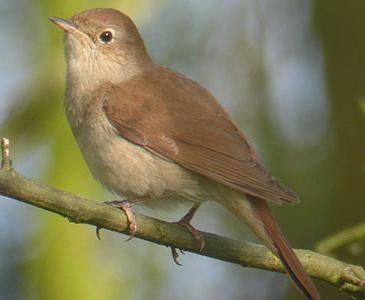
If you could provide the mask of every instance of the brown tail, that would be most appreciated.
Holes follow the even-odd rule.
[[[219,199],[221,203],[241,220],[247,224],[254,232],[257,236],[281,261],[292,281],[299,290],[310,300],[320,300],[321,298],[317,290],[309,276],[305,272],[301,264],[280,230],[273,217],[265,200],[259,199],[255,197],[247,195],[246,197],[242,197],[242,193],[231,192],[230,197],[225,197],[224,200]]]
[[[272,245],[267,245],[274,254],[276,254],[281,261],[291,279],[297,288],[302,291],[307,298],[311,300],[320,300],[321,298],[314,284],[308,275],[306,274],[302,265],[288,243],[275,221],[265,200],[249,197],[250,203],[256,212],[257,216],[260,218],[265,230],[272,241]]]

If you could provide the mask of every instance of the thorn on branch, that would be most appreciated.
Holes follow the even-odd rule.
[[[1,143],[1,169],[6,170],[12,170],[12,162],[10,158],[10,143],[8,139],[4,137],[3,136]]]

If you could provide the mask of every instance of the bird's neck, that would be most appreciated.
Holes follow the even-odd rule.
[[[67,58],[67,86],[72,89],[77,89],[78,92],[84,95],[93,91],[106,82],[110,82],[114,84],[118,84],[131,78],[132,77],[141,73],[148,67],[150,61],[146,59],[143,63],[137,60],[127,60],[123,61],[119,60],[115,60],[111,57],[93,57],[99,54],[90,53],[80,58],[79,55],[77,59],[70,54]]]
[[[66,51],[67,73],[67,79],[65,99],[65,106],[66,112],[69,118],[75,118],[84,115],[84,110],[91,104],[92,94],[96,90],[102,85],[108,82],[117,85],[143,72],[154,64],[147,54],[136,59],[135,57],[127,57],[123,60],[120,59],[116,60],[109,56],[103,56],[92,49],[85,49],[86,53],[75,53]]]

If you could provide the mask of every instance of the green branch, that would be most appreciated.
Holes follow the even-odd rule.
[[[343,247],[352,243],[365,239],[365,223],[360,223],[360,224],[340,231],[326,238],[320,242],[315,246],[315,250],[323,254],[328,255],[332,254],[335,250]]]
[[[2,147],[2,160],[0,172],[0,194],[58,214],[66,218],[72,222],[88,224],[107,229],[113,231],[128,234],[128,224],[125,215],[119,210],[98,202],[83,198],[77,196],[28,179],[18,174],[12,167],[9,152],[9,141],[3,138]],[[136,214],[138,229],[136,237],[158,244],[178,248],[183,250],[237,264],[246,267],[250,267],[279,272],[285,272],[279,260],[268,250],[263,246],[252,243],[230,239],[210,233],[202,232],[205,240],[205,248],[200,253],[196,243],[189,232],[181,226],[169,223],[149,217]],[[341,291],[360,298],[365,298],[365,272],[362,267],[347,264],[335,259],[307,250],[295,250],[307,273],[311,276],[329,283]]]

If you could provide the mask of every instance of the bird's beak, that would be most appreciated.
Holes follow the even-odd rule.
[[[49,20],[56,24],[59,27],[66,32],[71,33],[72,33],[78,30],[76,28],[75,26],[71,21],[64,19],[56,17],[49,17]]]

